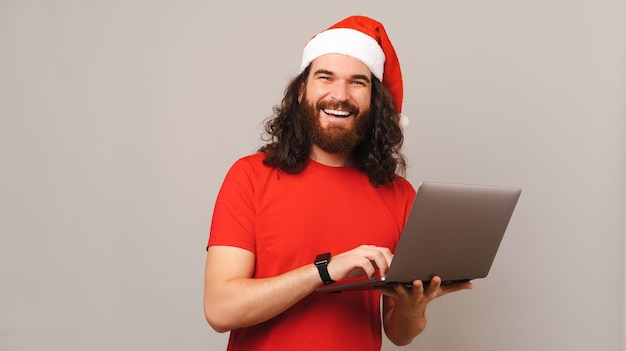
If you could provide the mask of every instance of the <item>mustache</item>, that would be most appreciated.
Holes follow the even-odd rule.
[[[326,101],[319,101],[316,105],[317,110],[327,109],[340,110],[348,112],[354,115],[358,115],[360,111],[358,107],[348,102]]]

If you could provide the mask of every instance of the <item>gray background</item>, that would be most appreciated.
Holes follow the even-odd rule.
[[[408,179],[416,186],[422,179],[521,186],[523,193],[489,277],[475,282],[475,290],[441,298],[430,305],[428,329],[406,350],[622,350],[626,176],[626,5],[624,1],[536,0],[318,1],[314,2],[248,1],[0,1],[0,350],[219,350],[225,347],[227,335],[214,333],[204,321],[202,306],[203,265],[213,203],[225,172],[237,158],[253,152],[260,144],[261,122],[281,99],[285,83],[297,73],[302,47],[311,36],[349,14],[365,14],[383,21],[401,59],[405,82],[405,112],[410,118],[404,149],[410,160]]]

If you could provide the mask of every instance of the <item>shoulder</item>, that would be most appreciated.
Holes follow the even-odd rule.
[[[383,200],[390,209],[394,209],[393,213],[397,214],[396,219],[403,224],[407,217],[416,194],[415,188],[412,185],[406,178],[397,175],[392,181],[378,187],[377,190]]]
[[[381,186],[379,191],[380,191],[382,196],[387,198],[394,202],[401,203],[408,209],[411,205],[416,195],[416,191],[412,184],[405,178],[401,176],[396,176],[392,181]]]
[[[241,185],[252,186],[258,181],[274,175],[278,170],[263,163],[265,156],[262,152],[252,154],[239,158],[232,164],[225,177],[225,182],[234,182]]]
[[[256,168],[263,165],[263,161],[265,156],[262,152],[258,152],[253,154],[247,155],[238,159],[234,162],[233,167],[249,167]]]
[[[385,184],[380,187],[382,191],[400,195],[405,196],[413,197],[416,193],[415,189],[411,183],[405,178],[401,176],[397,176],[390,182]]]
[[[259,153],[251,154],[240,158],[235,161],[230,168],[229,173],[247,173],[251,172],[253,173],[267,171],[271,171],[273,167],[266,166],[263,162],[265,155],[260,152]]]

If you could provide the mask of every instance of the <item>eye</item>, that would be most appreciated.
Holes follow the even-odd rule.
[[[354,80],[356,81],[352,81],[351,84],[353,85],[366,86],[365,82],[358,80]]]

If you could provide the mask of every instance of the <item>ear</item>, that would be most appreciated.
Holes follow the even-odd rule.
[[[299,104],[302,103],[302,99],[304,95],[305,87],[304,82],[300,84],[298,95],[298,102]]]

